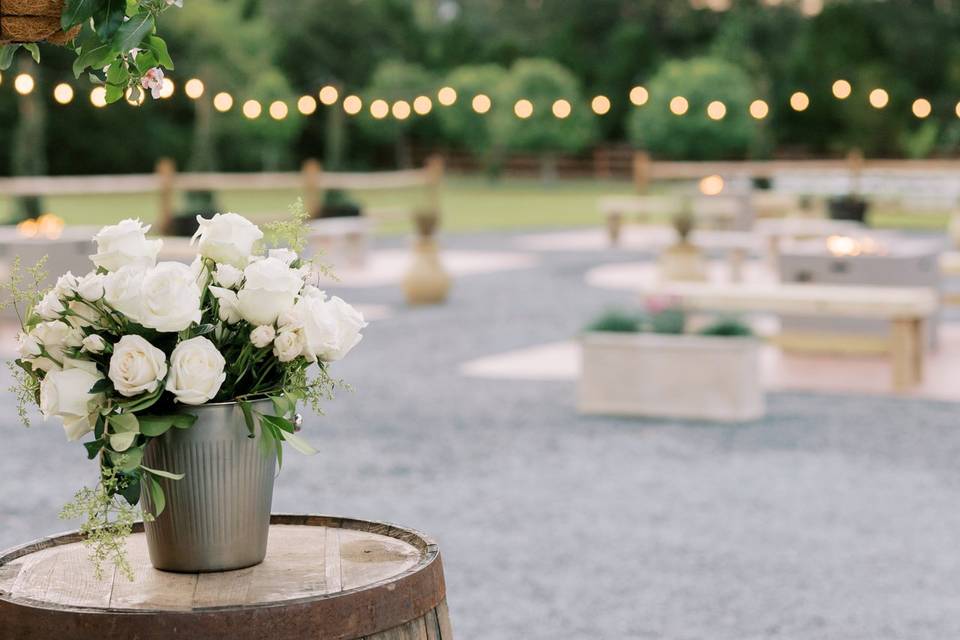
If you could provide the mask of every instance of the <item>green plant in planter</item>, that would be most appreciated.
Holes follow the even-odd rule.
[[[746,324],[736,318],[730,317],[725,317],[717,320],[700,331],[700,334],[706,336],[731,337],[748,337],[754,335],[752,329]]]
[[[595,332],[634,333],[642,332],[642,318],[638,315],[619,310],[609,310],[586,327],[586,331]]]
[[[79,33],[71,42],[77,57],[73,64],[73,72],[77,78],[87,71],[91,82],[105,86],[107,103],[117,102],[130,91],[129,99],[134,102],[140,99],[144,91],[149,91],[156,99],[163,84],[163,69],[174,70],[174,64],[168,52],[166,42],[156,34],[156,24],[160,15],[173,6],[182,7],[183,0],[65,0],[60,22],[64,32],[72,35],[77,26],[81,25]],[[36,42],[13,42],[0,48],[0,71],[9,68],[18,49],[25,48],[39,62],[40,52]]]

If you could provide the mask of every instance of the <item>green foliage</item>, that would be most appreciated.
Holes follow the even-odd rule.
[[[757,125],[748,114],[748,105],[757,94],[747,75],[734,64],[712,58],[697,58],[686,61],[667,62],[649,84],[650,100],[646,105],[635,109],[629,117],[628,126],[631,140],[635,146],[646,149],[659,158],[709,160],[743,158],[754,143],[757,135]],[[726,116],[717,122],[705,116],[708,103],[715,100],[723,102],[726,108]],[[685,115],[676,116],[669,109],[669,102],[675,96],[684,96],[688,101],[689,109]]]
[[[700,335],[709,336],[734,337],[746,337],[754,335],[752,329],[746,324],[736,318],[728,317],[724,317],[718,319],[700,331]]]
[[[417,96],[424,95],[433,97],[436,86],[435,78],[420,65],[388,59],[377,67],[363,92],[364,110],[356,121],[369,137],[381,142],[394,142],[402,140],[421,118],[414,113],[404,120],[399,120],[391,116],[380,120],[373,118],[369,110],[370,103],[375,99],[384,99],[391,106],[400,99],[411,103]]]
[[[579,152],[595,138],[594,117],[587,102],[583,99],[579,81],[571,72],[552,60],[542,59],[524,59],[515,62],[493,99],[492,122],[495,141],[505,148],[539,153],[562,152]],[[554,101],[561,98],[567,99],[572,105],[572,111],[569,117],[562,119],[555,118],[551,110]],[[514,104],[521,99],[529,99],[534,105],[533,115],[526,119],[517,118],[514,112]]]
[[[681,308],[671,307],[650,314],[647,321],[646,326],[650,332],[660,334],[679,335],[685,333],[686,318],[686,314]]]
[[[462,148],[481,158],[486,165],[491,161],[490,155],[493,149],[492,113],[478,115],[472,108],[472,98],[479,94],[488,95],[494,102],[498,101],[498,94],[507,74],[504,68],[496,64],[468,65],[456,68],[444,79],[444,84],[455,89],[459,99],[451,106],[438,109],[437,114],[446,138]],[[508,108],[505,103],[496,106],[496,108]]]
[[[636,333],[642,331],[642,319],[639,315],[619,310],[609,310],[586,327],[586,331],[599,332]]]

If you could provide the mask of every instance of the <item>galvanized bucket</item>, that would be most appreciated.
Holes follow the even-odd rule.
[[[171,429],[162,436],[151,441],[144,454],[143,464],[148,467],[186,475],[182,480],[160,479],[166,498],[166,508],[157,519],[144,525],[151,561],[156,569],[179,572],[206,572],[234,570],[259,564],[265,558],[269,526],[277,455],[272,444],[264,446],[258,424],[255,437],[251,438],[239,405],[235,403],[217,403],[185,408],[184,412],[199,416],[196,423],[188,429]],[[254,402],[254,409],[266,412],[271,408],[270,401]],[[142,500],[149,500],[144,489]]]

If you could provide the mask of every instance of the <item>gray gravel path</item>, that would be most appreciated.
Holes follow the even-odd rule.
[[[289,457],[277,484],[276,511],[331,513],[392,521],[425,530],[438,539],[443,550],[454,629],[461,640],[587,638],[742,639],[944,639],[960,637],[960,492],[958,406],[950,404],[896,399],[794,394],[772,394],[767,418],[759,423],[729,426],[670,421],[579,418],[574,411],[573,384],[469,380],[458,376],[457,366],[474,357],[570,337],[604,306],[623,302],[622,294],[589,289],[581,283],[584,270],[600,261],[636,258],[615,253],[543,255],[543,268],[461,279],[449,304],[434,309],[404,309],[399,292],[389,288],[342,292],[352,301],[394,305],[395,317],[371,325],[363,343],[336,371],[357,388],[329,405],[328,416],[309,420],[305,432],[322,451],[316,458]],[[41,424],[26,432],[14,422],[10,396],[1,396],[0,548],[66,528],[55,513],[77,485],[93,478],[81,448],[65,443],[60,428]],[[446,239],[448,246],[503,248],[504,236],[489,234]]]

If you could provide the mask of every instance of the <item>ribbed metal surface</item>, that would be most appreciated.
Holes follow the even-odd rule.
[[[172,429],[149,444],[144,456],[144,464],[152,468],[186,474],[182,480],[161,479],[166,498],[166,509],[155,521],[144,523],[152,563],[158,569],[187,572],[223,571],[251,566],[262,562],[266,552],[275,470],[276,455],[272,445],[261,442],[259,427],[255,438],[250,438],[241,410],[234,404],[193,406],[184,411],[198,415],[198,421],[189,429]],[[256,409],[266,413],[272,408],[270,401],[254,404]],[[143,499],[149,499],[144,490]]]

